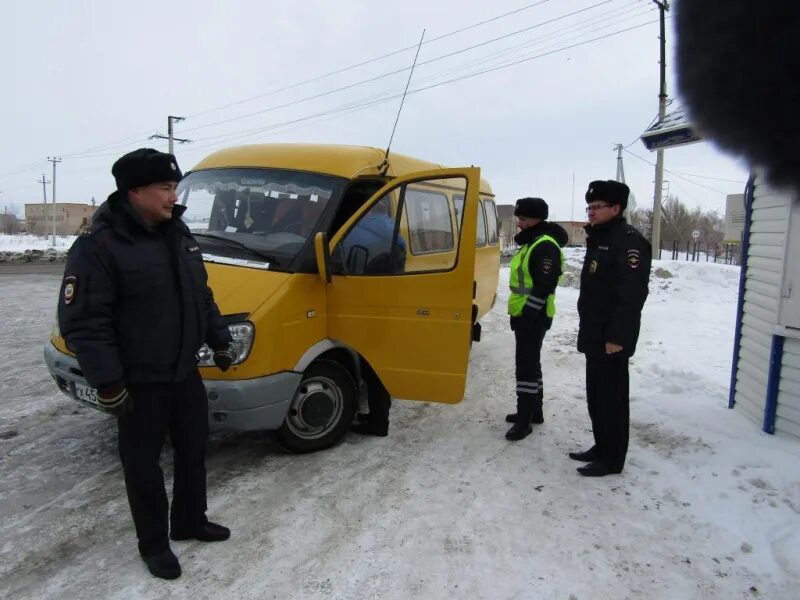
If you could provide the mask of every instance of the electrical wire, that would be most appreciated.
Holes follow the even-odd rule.
[[[702,184],[691,180],[675,172],[664,168],[664,172],[697,186],[722,195],[728,195],[728,193]],[[626,149],[623,150],[632,156],[652,166],[656,164]]]

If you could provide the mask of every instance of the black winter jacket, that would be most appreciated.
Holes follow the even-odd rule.
[[[529,269],[533,282],[533,292],[531,296],[539,301],[524,305],[522,314],[518,317],[510,317],[512,330],[516,325],[518,320],[533,321],[541,315],[546,315],[541,309],[545,304],[547,297],[555,292],[559,278],[562,274],[560,250],[551,243],[543,242],[535,247],[529,259]],[[550,235],[562,248],[568,241],[568,233],[557,223],[543,221],[534,226],[522,230],[514,237],[515,243],[521,247],[527,244],[532,244],[535,240],[543,235]],[[540,308],[534,308],[531,304],[537,304]]]
[[[231,338],[207,285],[207,275],[199,246],[180,217],[186,207],[175,205],[172,220],[153,227],[148,226],[124,197],[115,192],[95,213],[91,231],[79,237],[69,251],[58,307],[59,327],[69,349],[75,352],[80,366],[89,384],[96,388],[145,383],[163,383],[184,380],[197,366],[196,353],[205,341],[213,349],[226,348]]]
[[[582,271],[578,308],[580,320],[577,351],[593,355],[605,354],[605,343],[612,343],[622,346],[622,354],[629,357],[634,354],[640,328],[641,311],[648,294],[648,284],[651,266],[651,245],[637,230],[625,222],[623,217],[596,226],[586,225],[587,249]]]

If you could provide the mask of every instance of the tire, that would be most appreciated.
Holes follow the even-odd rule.
[[[276,434],[281,445],[288,450],[297,453],[307,453],[329,448],[341,439],[348,429],[354,418],[357,404],[356,388],[353,378],[345,368],[336,362],[325,360],[317,360],[307,368],[291,402],[286,418]]]

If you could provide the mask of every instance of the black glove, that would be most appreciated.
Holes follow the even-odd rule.
[[[133,400],[124,385],[112,388],[107,388],[99,389],[97,395],[100,406],[106,411],[116,416],[121,416],[131,411],[133,407]]]
[[[229,348],[224,348],[215,350],[213,354],[214,361],[216,365],[220,370],[224,372],[228,370],[232,364],[234,359],[232,354]]]

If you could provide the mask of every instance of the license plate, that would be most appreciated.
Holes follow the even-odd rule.
[[[73,383],[73,394],[76,400],[90,405],[94,407],[100,407],[97,397],[97,392],[95,389],[80,383]]]

